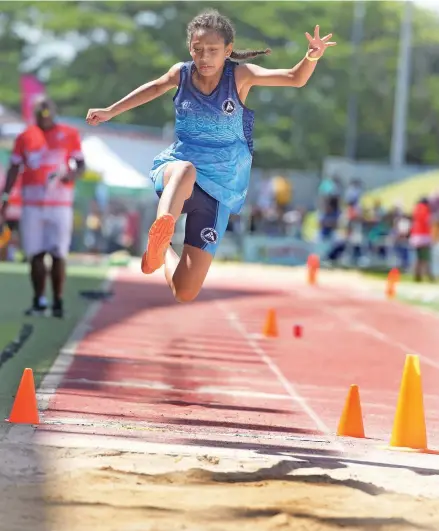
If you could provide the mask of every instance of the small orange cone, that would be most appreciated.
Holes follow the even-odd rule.
[[[307,261],[308,280],[308,284],[313,285],[315,285],[317,281],[317,273],[320,263],[319,256],[315,254],[310,254]]]
[[[337,431],[338,436],[365,438],[361,405],[360,400],[359,389],[357,385],[351,385],[339,423]]]
[[[407,448],[425,450],[427,449],[427,438],[423,398],[422,382],[419,356],[415,355],[407,355],[406,357],[393,427],[390,444],[391,447]]]
[[[39,424],[39,419],[33,374],[32,369],[26,368],[23,373],[22,377],[15,399],[9,418],[7,421],[12,423],[21,424]]]
[[[392,268],[389,272],[387,278],[386,290],[386,294],[388,298],[394,298],[396,294],[396,286],[399,281],[400,277],[400,273],[398,269],[396,268]]]
[[[278,331],[276,313],[274,309],[269,309],[266,318],[263,331],[263,335],[266,337],[277,337],[278,335]]]

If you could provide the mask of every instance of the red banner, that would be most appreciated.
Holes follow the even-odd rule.
[[[34,122],[33,110],[35,99],[40,96],[45,94],[45,87],[34,75],[22,75],[20,79],[20,83],[22,107],[22,118],[28,125]]]

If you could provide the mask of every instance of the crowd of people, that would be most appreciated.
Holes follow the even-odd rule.
[[[412,212],[406,213],[397,203],[390,209],[383,208],[378,198],[370,208],[366,208],[362,205],[363,187],[360,180],[352,180],[344,191],[340,179],[323,179],[318,190],[319,240],[326,248],[324,259],[333,264],[344,262],[354,266],[397,266],[403,271],[411,270],[414,256],[414,278],[419,281],[425,276],[432,280],[431,259],[432,246],[439,241],[439,191],[430,197],[420,197]]]
[[[249,233],[260,234],[264,234],[268,236],[287,236],[299,239],[304,237],[303,230],[305,218],[311,209],[300,204],[296,201],[292,180],[282,175],[276,175],[269,178],[262,179],[257,183],[255,193],[252,201],[249,201],[249,222],[247,228]]]
[[[396,201],[392,208],[384,208],[378,198],[369,206],[364,206],[364,186],[360,180],[353,178],[345,187],[339,178],[323,178],[317,190],[315,204],[303,205],[297,202],[291,180],[286,177],[275,176],[270,178],[262,179],[258,184],[252,201],[249,206],[247,224],[232,218],[228,230],[237,233],[262,234],[268,237],[288,237],[301,240],[308,239],[315,240],[322,255],[322,262],[330,266],[341,266],[384,269],[395,266],[406,272],[413,270],[415,279],[420,280],[425,277],[433,279],[431,264],[432,246],[439,241],[439,185],[437,193],[429,197],[420,197],[412,212],[407,212]],[[317,229],[314,234],[306,234],[307,216],[314,212],[317,212]]]
[[[96,200],[92,200],[89,204],[89,208],[85,218],[85,224],[81,216],[78,220],[78,234],[82,235],[81,241],[75,242],[77,248],[72,250],[79,250],[83,248],[89,253],[94,254],[110,254],[120,251],[125,251],[131,254],[138,254],[139,250],[139,243],[141,224],[142,221],[139,212],[133,207],[131,207],[120,201],[112,201],[103,209]]]

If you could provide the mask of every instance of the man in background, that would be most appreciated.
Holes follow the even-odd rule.
[[[424,274],[428,277],[430,281],[434,281],[431,266],[432,227],[432,222],[429,202],[427,198],[423,198],[415,205],[412,217],[412,223],[410,239],[410,243],[415,250],[416,256],[414,275],[414,280],[418,282],[422,281]]]
[[[33,299],[31,307],[26,311],[26,315],[38,315],[47,313],[47,301],[45,297],[46,270],[44,260],[47,253],[52,259],[51,276],[53,297],[52,306],[52,316],[62,318],[64,314],[63,301],[62,297],[65,277],[65,260],[69,251],[72,231],[74,188],[75,181],[82,176],[85,168],[82,152],[79,132],[74,128],[56,122],[56,108],[50,99],[44,97],[37,100],[34,111],[35,115],[35,124],[30,126],[16,138],[4,188],[0,200],[0,219],[5,220],[10,194],[19,174],[21,174],[22,215],[20,225],[22,247],[31,266],[30,270],[33,289]],[[69,165],[73,160],[74,168]]]

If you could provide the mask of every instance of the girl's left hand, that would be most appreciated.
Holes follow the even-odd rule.
[[[319,25],[316,25],[313,38],[308,32],[304,33],[309,42],[308,55],[312,58],[318,58],[322,57],[327,47],[334,46],[338,43],[334,42],[329,42],[329,40],[332,36],[332,33],[329,34],[322,38],[320,38],[319,33]]]

